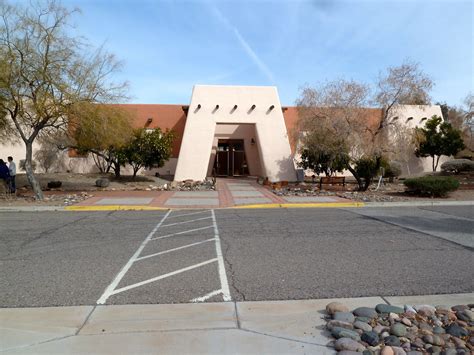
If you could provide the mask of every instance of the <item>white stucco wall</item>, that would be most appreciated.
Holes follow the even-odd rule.
[[[426,120],[435,115],[443,118],[441,109],[439,105],[401,105],[393,108],[390,120],[390,122],[396,124],[412,129],[419,127],[424,127]],[[418,158],[413,154],[407,164],[402,164],[402,171],[403,175],[418,175],[432,171],[432,157],[424,158]],[[440,165],[445,161],[451,159],[448,157],[442,156],[439,162],[438,171],[440,170]],[[391,128],[391,135],[393,138],[393,133],[394,125]]]
[[[261,166],[262,176],[268,177],[269,181],[296,181],[296,176],[287,132],[276,87],[234,86],[218,86],[196,85],[194,88],[188,113],[175,176],[175,180],[180,181],[188,179],[202,180],[207,176],[217,124],[254,124]],[[233,110],[234,104],[238,106],[236,110]],[[256,105],[255,109],[251,109],[252,105]],[[268,109],[273,105],[273,110]],[[216,105],[220,106],[216,110]]]

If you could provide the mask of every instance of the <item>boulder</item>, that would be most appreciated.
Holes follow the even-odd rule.
[[[97,187],[101,187],[104,188],[109,186],[110,184],[110,183],[109,179],[105,178],[101,178],[96,180],[95,184]]]

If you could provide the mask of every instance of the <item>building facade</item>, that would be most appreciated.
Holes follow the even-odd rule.
[[[295,181],[298,156],[295,132],[297,128],[298,112],[297,107],[282,107],[276,87],[246,86],[218,86],[196,85],[193,89],[189,105],[135,104],[119,104],[134,117],[134,126],[149,129],[159,128],[174,130],[177,136],[174,142],[171,159],[161,168],[149,170],[142,170],[141,174],[152,175],[156,173],[173,176],[176,181],[191,180],[202,180],[209,176],[243,176],[247,175],[265,177],[272,181]],[[415,106],[405,105],[397,108],[391,118],[394,123],[411,128],[422,125],[425,119],[435,115],[442,116],[440,106]],[[98,171],[91,157],[82,157],[64,152],[59,158],[52,171],[59,172],[88,173]],[[432,169],[429,159],[420,159],[413,156],[411,161],[407,161],[403,170],[405,174],[418,174]],[[24,158],[25,152],[22,144],[2,144],[0,148],[0,159],[12,155],[17,162]],[[380,118],[382,113],[381,109],[367,109],[371,120]]]

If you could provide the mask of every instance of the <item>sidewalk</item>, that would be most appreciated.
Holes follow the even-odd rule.
[[[266,188],[256,183],[255,179],[218,179],[216,186],[216,191],[113,191],[99,192],[93,197],[72,206],[66,207],[66,210],[146,210],[188,208],[227,208],[231,207],[248,208],[303,207],[355,207],[362,204],[334,196],[285,196],[281,197],[274,194]]]
[[[216,354],[260,354],[264,353],[319,354],[335,354],[328,333],[324,328],[325,322],[323,318],[325,306],[330,302],[339,301],[351,308],[366,306],[371,307],[381,303],[397,305],[410,304],[452,305],[474,303],[474,293],[443,295],[387,297],[366,297],[358,298],[280,301],[159,305],[127,305],[0,309],[0,351],[5,354],[88,354],[149,353],[172,354],[195,353]]]

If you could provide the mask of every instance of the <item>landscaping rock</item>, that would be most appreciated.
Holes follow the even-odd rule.
[[[468,335],[468,331],[465,329],[454,323],[451,323],[446,329],[446,333],[458,338],[463,337]]]
[[[343,304],[339,302],[332,302],[327,305],[326,306],[326,312],[330,315],[332,315],[337,312],[349,312],[349,308]]]
[[[339,327],[343,328],[350,329],[352,330],[354,327],[352,323],[345,322],[336,320],[331,320],[327,323],[326,327],[330,330],[335,327]]]
[[[350,338],[340,338],[336,340],[335,345],[335,349],[340,351],[343,350],[361,352],[365,350],[365,347],[361,344],[354,340]]]
[[[392,346],[400,346],[401,344],[401,343],[397,336],[392,335],[384,338],[383,340],[385,344],[385,345]]]
[[[375,318],[378,314],[375,310],[374,308],[366,307],[358,307],[360,308],[356,308],[352,313],[355,315],[360,317]]]
[[[467,322],[471,322],[474,321],[474,312],[471,311],[471,310],[465,309],[467,310],[464,310],[457,312],[457,318]]]
[[[391,313],[400,314],[404,313],[404,309],[400,307],[390,305],[386,304],[378,304],[376,307],[376,311],[379,313]]]
[[[389,346],[386,346],[381,350],[380,355],[395,355],[395,353],[393,349]]]
[[[358,341],[360,340],[360,337],[358,333],[352,330],[351,330],[344,328],[339,327],[336,327],[332,328],[331,333],[334,337],[338,339],[341,338],[349,338],[353,340]]]
[[[354,328],[360,329],[366,332],[368,332],[372,331],[372,327],[368,324],[364,322],[359,321],[355,321],[353,324]]]
[[[109,186],[110,185],[110,181],[106,178],[100,178],[102,179],[97,179],[95,183],[96,186],[99,187],[104,188]]]
[[[361,340],[368,344],[372,346],[374,346],[378,344],[380,340],[378,334],[373,331],[367,331],[363,333],[361,337]]]
[[[333,319],[335,320],[352,323],[354,322],[355,318],[353,314],[349,312],[335,312],[333,315]]]
[[[390,333],[393,335],[400,337],[405,336],[407,332],[406,330],[406,326],[400,323],[395,323],[397,324],[393,324],[390,328]]]

